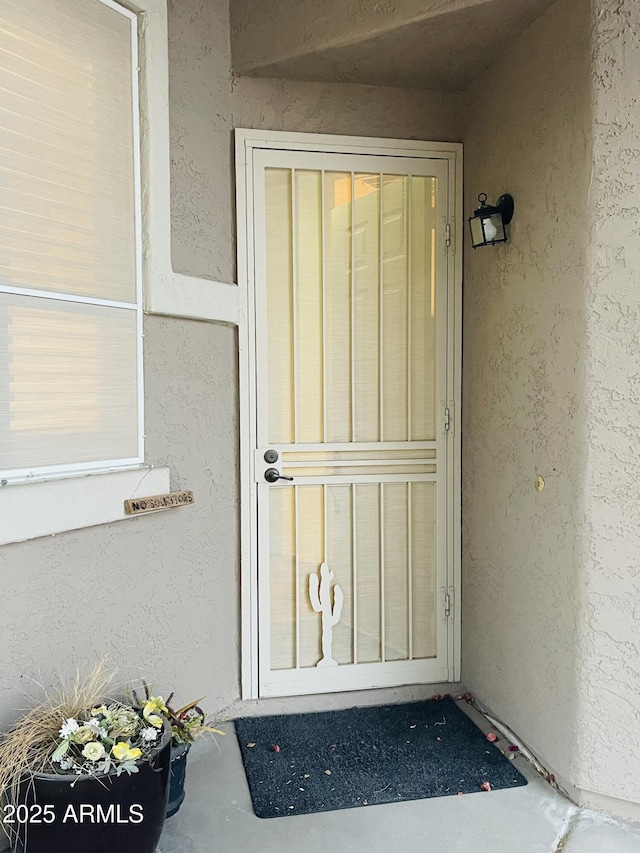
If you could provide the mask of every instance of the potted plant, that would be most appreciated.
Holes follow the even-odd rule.
[[[101,662],[87,679],[78,675],[70,685],[64,685],[19,718],[0,741],[0,824],[11,845],[25,853],[138,853],[155,853],[165,818],[170,766],[171,728],[167,717],[168,709],[160,697],[150,697],[139,707],[108,694],[112,676]]]
[[[166,703],[167,713],[172,728],[170,788],[166,817],[171,817],[178,811],[185,797],[184,787],[188,754],[193,743],[198,737],[208,734],[214,734],[225,735],[222,731],[207,724],[206,715],[199,704],[203,699],[195,700],[175,710],[170,705],[174,695],[172,692]],[[145,685],[146,695],[150,694]]]

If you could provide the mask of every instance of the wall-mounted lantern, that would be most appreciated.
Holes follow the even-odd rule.
[[[512,196],[508,194],[501,195],[495,206],[486,204],[487,196],[484,192],[477,196],[481,206],[475,210],[473,216],[468,219],[469,223],[473,248],[490,245],[507,241],[506,227],[512,220],[514,209],[514,202]]]

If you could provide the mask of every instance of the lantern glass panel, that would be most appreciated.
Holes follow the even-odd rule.
[[[472,217],[470,220],[470,226],[472,243],[473,247],[484,245],[485,241],[484,233],[482,225],[482,221],[480,217]]]

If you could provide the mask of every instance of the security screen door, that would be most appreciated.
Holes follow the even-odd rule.
[[[259,695],[289,695],[440,681],[449,679],[447,515],[447,401],[448,160],[259,149],[253,152],[256,424],[254,471],[257,501]]]

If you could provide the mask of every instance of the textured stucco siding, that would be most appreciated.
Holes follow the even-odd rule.
[[[234,48],[234,66],[241,74],[249,69],[337,44],[354,43],[425,18],[435,17],[457,10],[487,2],[487,0],[396,0],[349,0],[281,0],[271,3],[252,0],[234,0],[231,9],[231,30]]]
[[[236,332],[230,327],[147,316],[145,324],[147,454],[150,459],[170,467],[172,489],[192,488],[196,505],[0,548],[3,604],[0,652],[0,724],[12,718],[15,709],[25,707],[25,694],[38,695],[31,678],[40,677],[48,684],[57,672],[72,674],[76,663],[93,661],[107,652],[119,668],[119,681],[142,676],[167,693],[174,689],[187,698],[207,694],[207,707],[222,707],[236,691],[238,659],[237,448],[235,413],[237,409]]]
[[[640,314],[640,201],[640,7],[632,0],[559,0],[469,91],[465,130],[467,209],[475,193],[484,189],[493,197],[508,189],[517,201],[509,245],[467,255],[465,285],[463,491],[463,679],[563,778],[580,802],[637,818],[640,799],[640,752],[637,743],[640,700],[640,575],[638,569],[640,514],[640,373],[638,357]],[[547,480],[543,493],[533,491],[536,473]],[[496,90],[491,81],[509,79],[509,87]]]
[[[459,137],[457,117],[457,97],[422,91],[341,83],[325,83],[301,82],[279,79],[240,78],[233,80],[232,103],[234,127],[356,135],[376,137],[441,141],[457,141]]]
[[[404,0],[373,4],[367,0],[346,3],[339,0],[310,0],[300,3],[264,3],[259,0],[249,0],[238,8],[232,3],[232,68],[240,75],[306,81],[345,82],[431,91],[461,92],[465,90],[508,46],[518,34],[555,0],[447,0],[430,4]]]
[[[548,0],[394,0],[281,0],[269,3],[262,0],[235,0],[231,7],[232,64],[237,74],[265,77],[359,83],[439,91],[459,91],[465,88],[519,32],[555,0]]]
[[[230,165],[232,145],[229,20],[228,3],[220,0],[168,0],[170,81],[169,85],[171,132],[171,199],[173,267],[176,271],[224,282],[235,281],[235,260],[233,246],[234,231],[232,209],[234,187]]]
[[[565,776],[573,777],[579,719],[578,672],[581,665],[578,622],[580,607],[585,435],[585,253],[588,236],[587,201],[590,169],[589,0],[561,0],[527,30],[467,94],[465,136],[465,216],[470,215],[482,190],[494,201],[504,191],[515,198],[515,213],[507,245],[466,252],[464,293],[462,470],[463,474],[463,680],[544,759]],[[543,476],[547,485],[540,494],[533,489],[537,473]]]
[[[588,524],[580,629],[583,637],[585,665],[578,691],[583,703],[576,785],[588,791],[640,802],[640,748],[637,738],[640,722],[640,226],[640,5],[634,0],[594,0],[592,21],[593,149],[593,174],[589,203],[590,246],[587,257],[587,340],[586,395],[588,421],[584,511]],[[584,800],[599,805],[598,800],[587,793]]]

